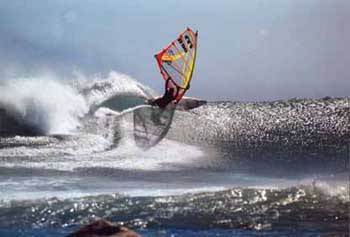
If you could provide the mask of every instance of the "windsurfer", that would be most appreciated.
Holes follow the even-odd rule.
[[[165,85],[165,92],[163,96],[159,98],[148,100],[147,103],[153,106],[157,106],[162,109],[166,108],[171,103],[177,104],[182,98],[188,89],[192,78],[195,63],[197,48],[197,32],[195,33],[189,28],[188,28],[168,45],[159,52],[155,56],[161,75],[166,82]]]
[[[174,96],[175,89],[172,87],[166,87],[165,90],[165,92],[163,96],[155,99],[150,102],[151,105],[153,106],[157,106],[161,108],[165,108],[165,107],[176,99],[176,96]]]

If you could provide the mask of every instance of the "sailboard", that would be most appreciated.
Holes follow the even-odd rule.
[[[192,78],[195,65],[197,50],[197,44],[198,32],[193,32],[189,27],[184,31],[179,36],[163,49],[158,53],[155,56],[160,72],[163,78],[166,82],[165,85],[167,89],[173,88],[173,96],[175,99],[175,103],[178,103],[190,87],[190,83]]]

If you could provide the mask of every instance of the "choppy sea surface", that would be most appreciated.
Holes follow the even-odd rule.
[[[169,130],[164,138],[155,147],[144,150],[135,143],[133,112],[142,106],[144,100],[155,94],[150,89],[127,76],[112,72],[104,78],[57,81],[45,78],[26,78],[1,81],[0,89],[0,236],[64,236],[97,218],[103,218],[129,227],[146,236],[349,236],[349,98],[294,99],[269,102],[211,102],[189,111],[175,110]]]

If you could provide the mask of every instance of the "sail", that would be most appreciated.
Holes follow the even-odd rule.
[[[173,41],[166,47],[157,54],[155,56],[162,76],[165,81],[166,79],[166,88],[174,88],[174,95],[176,102],[180,101],[180,100],[189,88],[192,77],[195,64],[197,49],[197,42],[198,32],[194,33],[190,28],[188,28],[182,33]]]

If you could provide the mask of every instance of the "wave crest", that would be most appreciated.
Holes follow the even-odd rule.
[[[70,133],[80,126],[81,118],[85,116],[88,112],[93,112],[100,107],[119,107],[123,108],[137,104],[143,103],[143,100],[152,96],[153,92],[150,89],[126,75],[111,71],[108,76],[104,78],[100,77],[89,78],[80,74],[75,74],[75,79],[68,81],[59,80],[53,76],[45,76],[13,79],[4,81],[0,85],[0,129],[2,136],[7,136],[20,135],[31,136]],[[133,101],[132,105],[129,101]]]
[[[76,90],[68,85],[59,82],[51,78],[43,78],[24,78],[5,81],[0,87],[0,106],[2,113],[2,118],[6,117],[6,123],[1,125],[0,129],[4,130],[9,125],[15,126],[19,131],[22,128],[28,128],[34,133],[44,135],[58,133],[67,133],[79,126],[79,118],[83,116],[88,110],[87,104],[82,96],[78,94]]]

